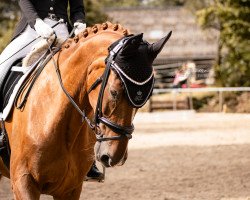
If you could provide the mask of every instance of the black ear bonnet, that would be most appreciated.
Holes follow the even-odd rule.
[[[153,65],[154,56],[150,55],[150,48],[148,43],[142,40],[143,34],[137,35],[131,35],[123,38],[112,44],[109,48],[110,55],[106,61],[111,62],[111,66],[117,73],[121,79],[124,85],[129,102],[135,107],[138,108],[142,107],[148,100],[152,92],[154,84],[154,77],[152,63]]]

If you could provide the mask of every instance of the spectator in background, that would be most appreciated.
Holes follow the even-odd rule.
[[[195,63],[191,62],[186,62],[188,63],[184,63],[181,68],[175,71],[175,77],[173,83],[173,88],[189,88],[191,83],[195,81],[194,70],[195,72]]]

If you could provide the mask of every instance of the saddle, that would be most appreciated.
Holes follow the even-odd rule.
[[[51,58],[60,48],[57,48],[57,51],[50,53],[49,48],[61,46],[61,40],[56,40],[54,39],[47,42],[43,41],[39,42],[28,55],[24,58],[17,60],[6,75],[2,89],[0,92],[0,118],[1,122],[0,143],[0,155],[3,161],[7,168],[9,168],[10,156],[11,151],[8,140],[8,135],[6,131],[4,126],[4,122],[8,117],[12,109],[15,102],[27,84],[28,86],[28,93],[25,93],[28,95],[35,81]],[[23,101],[21,106],[24,106],[25,101]]]

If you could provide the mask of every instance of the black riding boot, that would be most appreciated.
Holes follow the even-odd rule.
[[[3,133],[0,132],[0,156],[2,159],[6,167],[9,168],[10,160],[10,153],[9,153],[7,144],[5,136],[4,137]]]
[[[86,177],[85,181],[101,182],[104,182],[104,174],[100,172],[96,165],[96,163],[94,162]]]

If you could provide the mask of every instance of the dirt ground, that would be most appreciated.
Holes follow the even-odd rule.
[[[106,183],[84,183],[81,199],[96,200],[218,200],[250,200],[250,114],[221,114],[209,113],[197,114],[193,112],[163,112],[150,114],[146,113],[139,113],[135,120],[136,129],[134,136],[129,145],[129,156],[127,161],[124,166],[106,170]],[[9,181],[5,178],[0,184],[0,200],[8,200],[12,198]],[[48,200],[53,198],[44,196],[40,199]]]

